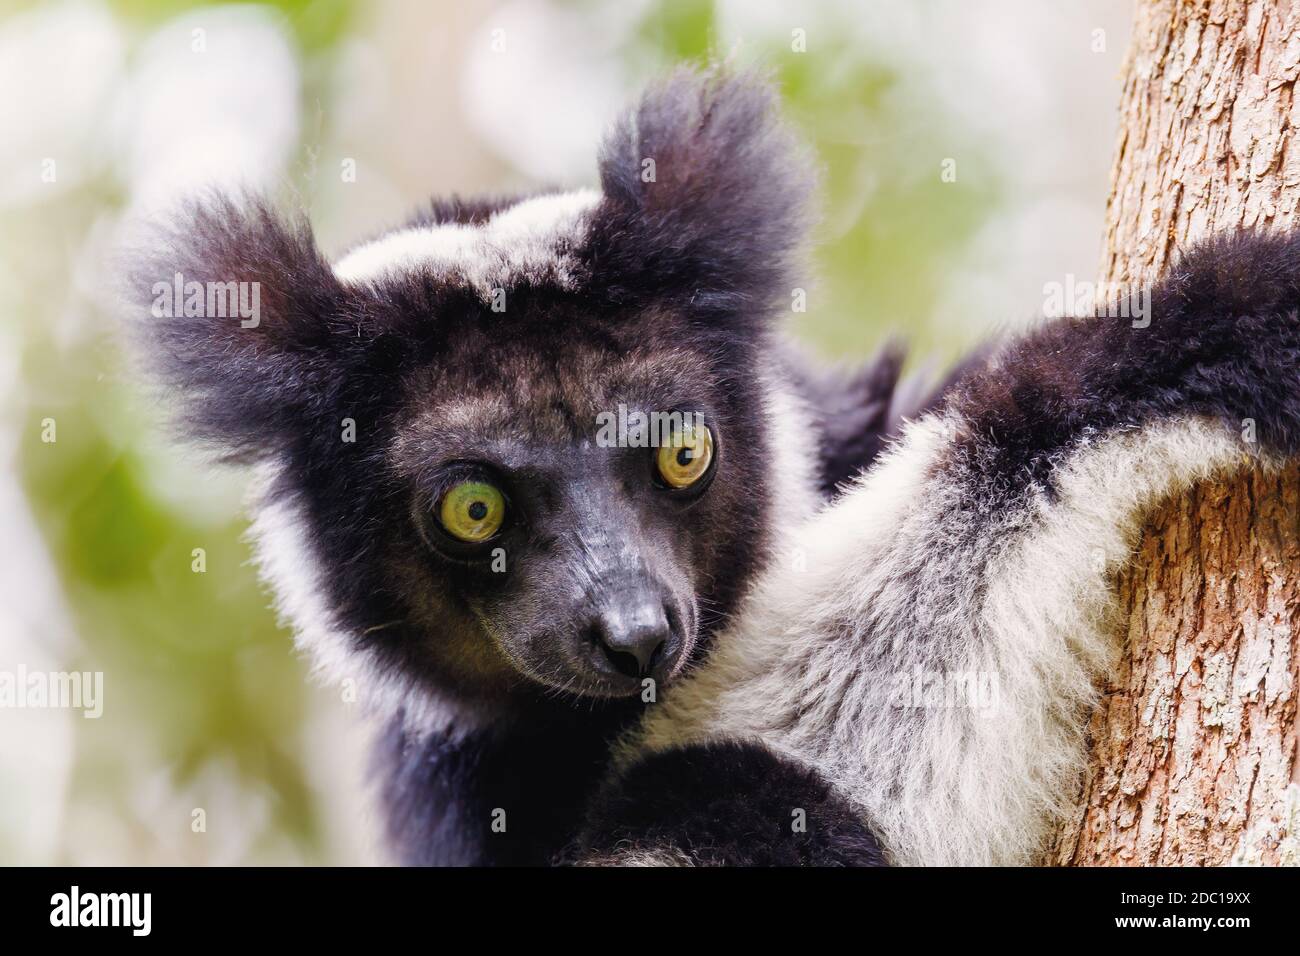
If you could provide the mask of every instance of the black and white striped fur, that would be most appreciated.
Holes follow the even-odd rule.
[[[858,811],[896,864],[1025,864],[1033,861],[1078,787],[1086,716],[1115,654],[1113,574],[1129,559],[1144,516],[1163,499],[1195,482],[1259,463],[1274,465],[1300,451],[1300,236],[1222,235],[1186,255],[1153,292],[1151,325],[1104,317],[1055,321],[1004,347],[952,392],[940,408],[912,423],[872,469],[786,539],[807,554],[804,574],[775,567],[760,577],[747,602],[717,639],[716,651],[626,739],[620,757],[624,775],[606,784],[578,854],[594,861],[754,863],[812,838],[791,834],[787,816],[805,795],[800,773],[765,775],[764,800],[783,809],[734,841],[662,814],[651,824],[632,822],[626,809],[673,802],[642,764],[696,763],[693,785],[700,795],[723,790],[732,771],[724,759],[713,779],[703,767],[722,742],[777,754],[795,768],[814,768]],[[988,676],[997,690],[993,699],[940,698],[917,708],[897,696],[898,681],[916,673]]]

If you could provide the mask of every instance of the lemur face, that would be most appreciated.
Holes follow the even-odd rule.
[[[613,335],[595,335],[575,313],[548,334],[494,343],[503,323],[483,317],[457,341],[456,352],[466,357],[420,369],[406,387],[405,411],[390,444],[389,461],[410,499],[403,554],[385,556],[433,656],[466,665],[457,679],[510,680],[521,678],[568,693],[608,696],[639,692],[646,677],[662,683],[688,661],[720,577],[727,554],[748,553],[756,547],[752,525],[728,519],[734,511],[761,504],[765,481],[752,452],[765,442],[763,424],[718,387],[718,371],[706,357],[668,337],[657,347],[659,318],[635,323]],[[662,426],[638,430],[637,423],[652,421]]]
[[[510,287],[502,313],[472,290],[447,284],[426,302],[429,276],[407,264],[358,279],[345,261],[333,267],[351,311],[366,311],[382,323],[436,329],[435,338],[410,342],[395,375],[367,365],[338,371],[339,391],[360,395],[380,380],[392,381],[382,402],[339,406],[356,425],[355,441],[329,451],[338,433],[333,417],[307,426],[321,453],[292,449],[280,473],[299,512],[294,521],[309,528],[328,604],[354,639],[348,653],[438,687],[487,697],[513,692],[617,698],[673,678],[721,616],[732,608],[765,549],[772,486],[769,402],[756,348],[696,326],[694,318],[662,306],[602,307],[570,289]]]
[[[765,373],[775,307],[790,295],[789,260],[801,237],[810,177],[764,86],[722,73],[703,78],[685,71],[652,92],[616,125],[600,151],[600,189],[511,200],[439,202],[407,224],[328,262],[305,224],[287,225],[260,205],[220,200],[199,203],[136,274],[143,281],[258,282],[262,316],[254,324],[190,314],[150,326],[148,348],[161,353],[164,375],[187,396],[190,431],[270,471],[257,525],[263,567],[305,645],[333,678],[374,678],[404,694],[414,685],[485,698],[511,692],[610,697],[636,693],[646,677],[660,682],[682,669],[744,592],[769,543],[774,494],[773,398]]]

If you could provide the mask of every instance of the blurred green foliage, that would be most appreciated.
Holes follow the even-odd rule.
[[[794,324],[795,330],[825,354],[850,359],[870,354],[887,335],[903,338],[920,354],[951,360],[970,344],[948,331],[940,336],[927,322],[947,272],[1004,192],[984,143],[953,128],[950,117],[893,66],[866,57],[843,35],[822,31],[806,41],[815,45],[815,55],[795,50],[789,40],[739,52],[777,75],[788,117],[801,128],[821,164],[822,227],[817,237],[815,262],[821,283],[809,291],[807,310]],[[715,5],[707,0],[655,3],[639,29],[629,59],[645,65],[648,76],[676,62],[731,55],[718,44]],[[939,176],[944,159],[961,156],[961,177],[946,183]]]
[[[329,49],[345,36],[357,13],[365,4],[350,0],[274,0],[270,3],[248,4],[275,8],[285,16],[301,49],[309,54]],[[213,5],[202,0],[114,0],[112,7],[117,14],[130,23],[145,27],[155,24],[187,11]]]
[[[214,761],[228,768],[269,817],[253,833],[246,859],[322,861],[326,840],[301,754],[306,690],[303,667],[277,624],[249,559],[245,518],[233,511],[209,522],[156,491],[157,457],[148,453],[161,421],[124,365],[115,317],[104,300],[83,302],[101,333],[70,346],[54,337],[55,324],[42,314],[67,299],[66,271],[56,270],[29,287],[21,372],[29,425],[20,448],[19,469],[31,506],[58,569],[84,659],[67,662],[70,668],[105,671],[106,720],[74,722],[77,750],[68,803],[112,815],[127,830],[135,829],[142,848],[199,846],[182,860],[206,862],[202,841],[190,841],[190,817],[185,813],[165,822],[144,816],[138,790],[151,769],[163,769],[170,787],[182,792],[196,787],[195,806],[210,804],[198,777]],[[346,33],[358,5],[347,0],[288,0],[278,3],[304,56],[326,57]],[[114,182],[97,182],[58,198],[61,236],[54,254],[64,262],[100,210],[121,204]],[[114,8],[132,27],[149,28],[198,3],[121,0]],[[47,207],[25,211],[6,225],[5,243],[24,244],[51,216]],[[41,442],[42,420],[56,420],[57,443]],[[194,548],[206,551],[206,572],[192,571]],[[320,96],[307,71],[306,97]],[[202,466],[192,461],[188,475],[197,476]]]

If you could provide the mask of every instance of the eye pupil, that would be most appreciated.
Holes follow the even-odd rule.
[[[673,440],[660,446],[655,459],[659,478],[671,488],[683,489],[695,484],[708,474],[713,461],[714,449],[713,435],[707,427],[694,426],[682,430],[673,435]]]
[[[486,481],[468,480],[455,485],[445,493],[438,505],[438,519],[443,529],[454,538],[466,543],[479,543],[493,538],[502,527],[505,517],[507,504],[500,491]]]

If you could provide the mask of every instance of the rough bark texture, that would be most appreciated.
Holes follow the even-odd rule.
[[[1298,863],[1300,789],[1294,783],[1300,614],[1300,470],[1292,466],[1279,474],[1247,473],[1227,482],[1203,485],[1160,509],[1145,529],[1134,563],[1118,580],[1124,644],[1122,662],[1090,724],[1092,754],[1077,812],[1052,851],[1056,862],[1091,865]],[[1110,281],[1140,286],[1159,274],[1185,245],[1209,233],[1244,226],[1275,228],[1300,227],[1300,148],[1294,129],[1300,110],[1295,83],[1300,70],[1300,0],[1206,1],[1137,0],[1135,33],[1126,71],[1102,273]]]

